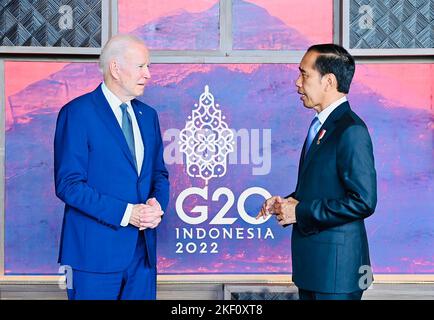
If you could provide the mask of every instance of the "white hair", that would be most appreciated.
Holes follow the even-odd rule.
[[[143,40],[136,36],[128,34],[119,34],[114,36],[106,43],[101,52],[99,59],[99,69],[105,76],[109,70],[109,65],[112,60],[116,58],[123,60],[126,48],[128,48],[131,43],[136,43],[141,44],[146,47],[146,46]]]

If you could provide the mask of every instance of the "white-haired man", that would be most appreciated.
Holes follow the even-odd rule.
[[[156,299],[156,230],[168,201],[169,189],[168,173],[163,160],[163,148],[157,111],[134,98],[141,96],[150,77],[149,66],[150,61],[148,49],[139,38],[129,35],[117,35],[110,39],[104,47],[100,57],[100,68],[103,73],[104,81],[96,89],[69,102],[59,111],[54,142],[54,166],[56,194],[65,204],[65,208],[59,255],[59,263],[70,266],[73,270],[68,292],[69,299]]]

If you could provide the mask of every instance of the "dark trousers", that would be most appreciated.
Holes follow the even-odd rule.
[[[302,300],[361,300],[363,293],[363,291],[358,291],[350,293],[323,293],[299,289],[299,299]]]
[[[149,265],[146,253],[146,247],[143,232],[140,231],[136,248],[133,259],[129,266],[123,272],[105,273],[100,273],[86,272],[74,269],[73,270],[72,284],[73,288],[67,290],[69,300],[156,300],[156,268]]]

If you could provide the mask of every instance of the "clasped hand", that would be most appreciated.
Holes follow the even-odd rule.
[[[299,201],[291,197],[286,199],[279,196],[273,196],[265,201],[261,208],[261,210],[255,219],[262,217],[265,219],[268,215],[275,215],[277,220],[279,224],[283,226],[296,223],[295,209]]]
[[[134,205],[132,211],[129,223],[135,226],[141,230],[148,228],[152,229],[157,227],[161,221],[162,217],[164,213],[161,208],[160,204],[158,202],[155,198],[151,198],[144,204],[138,204]]]

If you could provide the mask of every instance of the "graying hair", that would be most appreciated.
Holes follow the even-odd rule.
[[[114,36],[107,42],[103,48],[99,58],[99,68],[103,75],[107,73],[109,69],[109,64],[113,58],[117,58],[123,61],[125,49],[132,43],[138,43],[146,46],[143,40],[136,36],[128,34],[119,34]]]

